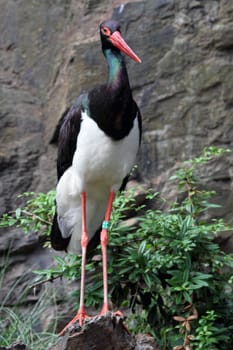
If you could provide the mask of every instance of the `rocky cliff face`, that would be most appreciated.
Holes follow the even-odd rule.
[[[233,66],[232,62],[233,38],[232,14],[233,6],[226,0],[195,1],[169,0],[150,0],[125,3],[117,1],[110,3],[106,1],[58,1],[51,3],[47,1],[34,2],[9,0],[1,2],[0,28],[1,32],[0,45],[1,53],[0,80],[1,170],[0,177],[1,191],[0,202],[1,212],[15,207],[16,195],[26,190],[47,190],[55,186],[56,180],[55,168],[56,148],[49,144],[58,121],[66,107],[82,90],[102,81],[107,69],[99,45],[98,23],[105,18],[112,16],[122,22],[122,31],[127,40],[143,60],[141,66],[129,61],[128,66],[131,83],[135,97],[143,113],[143,139],[139,162],[139,172],[143,179],[157,185],[159,175],[171,168],[179,161],[196,155],[206,145],[214,145],[232,147],[233,125],[232,113],[233,99]],[[217,181],[217,186],[224,191],[224,204],[230,206],[224,210],[228,215],[233,199],[231,191],[232,173],[231,167],[233,158],[231,154],[218,169],[214,169],[209,178]]]
[[[141,150],[138,160],[138,172],[141,179],[162,192],[168,192],[167,176],[178,162],[196,155],[207,145],[214,145],[232,148],[233,144],[233,4],[226,0],[187,1],[183,0],[109,1],[82,0],[31,1],[23,0],[2,0],[0,6],[0,133],[1,138],[0,159],[0,203],[1,213],[16,207],[18,203],[17,194],[30,190],[37,191],[47,191],[56,185],[56,148],[50,142],[59,119],[68,105],[82,90],[102,81],[106,74],[106,66],[100,49],[98,27],[99,21],[112,16],[120,21],[125,38],[142,60],[141,65],[128,61],[129,76],[134,96],[140,107],[143,115],[143,137]],[[233,223],[232,211],[233,203],[232,183],[233,179],[233,153],[216,165],[209,167],[206,181],[210,187],[217,190],[219,199],[223,206],[219,214],[225,216],[229,223]],[[30,245],[29,256],[35,255],[35,245]],[[2,242],[1,251],[7,250],[8,245]],[[6,236],[1,232],[2,241],[6,242]]]

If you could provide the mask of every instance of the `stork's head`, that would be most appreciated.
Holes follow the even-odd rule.
[[[109,21],[105,21],[100,24],[100,33],[102,44],[103,51],[104,50],[111,48],[110,49],[114,47],[128,56],[135,61],[139,63],[141,63],[140,59],[133,51],[128,45],[122,37],[121,35],[120,26],[115,20],[107,20]]]

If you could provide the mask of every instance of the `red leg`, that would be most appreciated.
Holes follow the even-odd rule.
[[[81,192],[82,215],[82,235],[81,239],[82,255],[81,277],[80,296],[80,306],[78,311],[76,315],[65,327],[59,334],[60,335],[64,335],[65,331],[72,325],[78,321],[81,327],[85,318],[88,318],[85,311],[84,301],[85,283],[85,273],[86,257],[86,253],[88,242],[88,237],[86,225],[86,196],[85,192]]]
[[[107,254],[108,234],[108,226],[111,214],[113,201],[115,197],[115,192],[110,192],[108,203],[105,215],[105,218],[102,227],[101,236],[100,236],[102,252],[103,270],[103,278],[104,296],[104,300],[101,312],[100,311],[101,316],[109,311],[108,300],[108,292],[107,271]]]

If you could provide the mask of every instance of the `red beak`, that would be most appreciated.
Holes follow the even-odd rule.
[[[136,62],[141,63],[141,60],[133,51],[127,44],[122,37],[119,31],[115,31],[114,34],[113,32],[109,38],[109,39],[116,48],[117,48],[128,56]]]

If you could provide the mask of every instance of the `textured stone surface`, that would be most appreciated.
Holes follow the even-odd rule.
[[[157,347],[152,337],[148,335],[140,335],[136,337],[129,334],[123,323],[123,319],[110,313],[105,316],[99,316],[86,320],[82,328],[78,325],[71,326],[65,335],[59,339],[57,343],[47,350],[74,350],[78,349],[87,350],[91,349],[96,350],[103,350],[101,349],[110,350],[157,350]]]
[[[140,334],[135,337],[129,334],[123,323],[123,319],[110,314],[100,317],[96,317],[86,321],[82,329],[82,331],[78,324],[70,328],[64,336],[59,338],[57,342],[46,350],[76,350],[80,349],[85,350],[138,350],[159,350],[153,338],[146,334]],[[0,350],[31,350],[21,342],[16,342],[10,346],[4,347],[0,347]],[[30,349],[35,350],[37,349]]]

